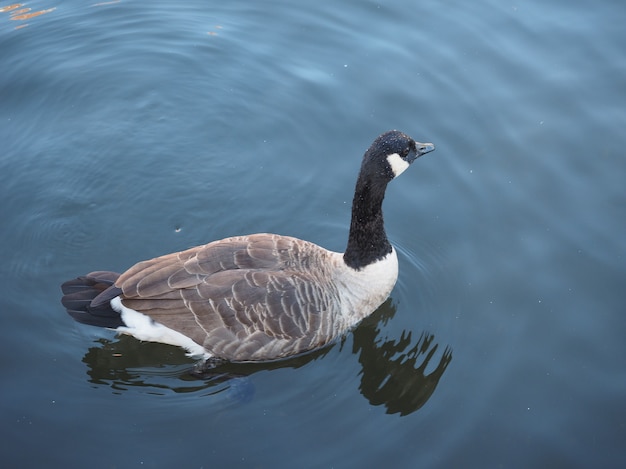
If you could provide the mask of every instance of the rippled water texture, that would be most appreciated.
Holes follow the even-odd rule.
[[[626,119],[626,6],[618,1],[355,2],[92,2],[35,0],[24,4],[0,3],[0,172],[2,287],[0,303],[2,467],[520,467],[622,468],[626,466],[626,261],[625,137]],[[400,278],[389,300],[340,342],[311,354],[270,364],[199,366],[174,347],[145,343],[72,322],[61,306],[59,285],[65,280],[98,269],[122,271],[137,261],[235,234],[274,232],[301,237],[341,252],[345,246],[354,183],[362,154],[377,134],[394,127],[437,146],[389,186],[384,207],[387,231],[400,256]]]

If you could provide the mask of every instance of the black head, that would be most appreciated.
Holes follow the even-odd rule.
[[[384,133],[376,138],[364,155],[363,164],[361,169],[362,173],[366,173],[371,177],[382,177],[388,181],[396,177],[409,167],[408,166],[420,156],[434,150],[434,145],[431,143],[423,143],[417,142],[405,134],[397,130],[393,130]]]

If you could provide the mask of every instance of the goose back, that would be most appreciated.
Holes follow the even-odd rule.
[[[115,283],[123,306],[148,316],[153,320],[190,338],[214,355],[227,360],[238,361],[278,358],[303,352],[322,345],[343,332],[349,326],[343,317],[342,300],[334,280],[341,256],[309,242],[290,237],[266,234],[229,238],[138,263],[120,276]]]

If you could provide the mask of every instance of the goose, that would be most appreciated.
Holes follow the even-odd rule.
[[[108,328],[143,341],[158,342],[182,347],[190,357],[206,360],[237,362],[270,361],[304,353],[321,347],[340,337],[373,312],[388,298],[398,278],[398,259],[384,229],[382,205],[388,183],[403,172],[420,156],[434,150],[434,144],[417,142],[402,132],[393,130],[378,136],[364,154],[355,188],[347,246],[344,253],[333,252],[310,242],[292,237],[266,233],[230,237],[137,263],[122,274],[106,271],[97,271],[62,283],[62,303],[71,317],[80,323]]]

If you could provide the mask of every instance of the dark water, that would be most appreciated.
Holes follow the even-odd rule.
[[[11,8],[7,2],[0,9],[0,170],[2,293],[0,302],[2,467],[579,467],[623,467],[626,463],[626,137],[626,8],[622,1],[328,2],[34,2]],[[59,303],[61,281],[97,269],[123,270],[137,261],[230,235],[267,231],[303,237],[335,250],[344,249],[353,187],[362,152],[380,132],[394,127],[438,146],[390,186],[385,203],[387,230],[400,256],[400,278],[390,300],[341,342],[311,355],[269,365],[228,366],[207,377],[195,374],[194,362],[172,347],[143,343],[72,322]]]

